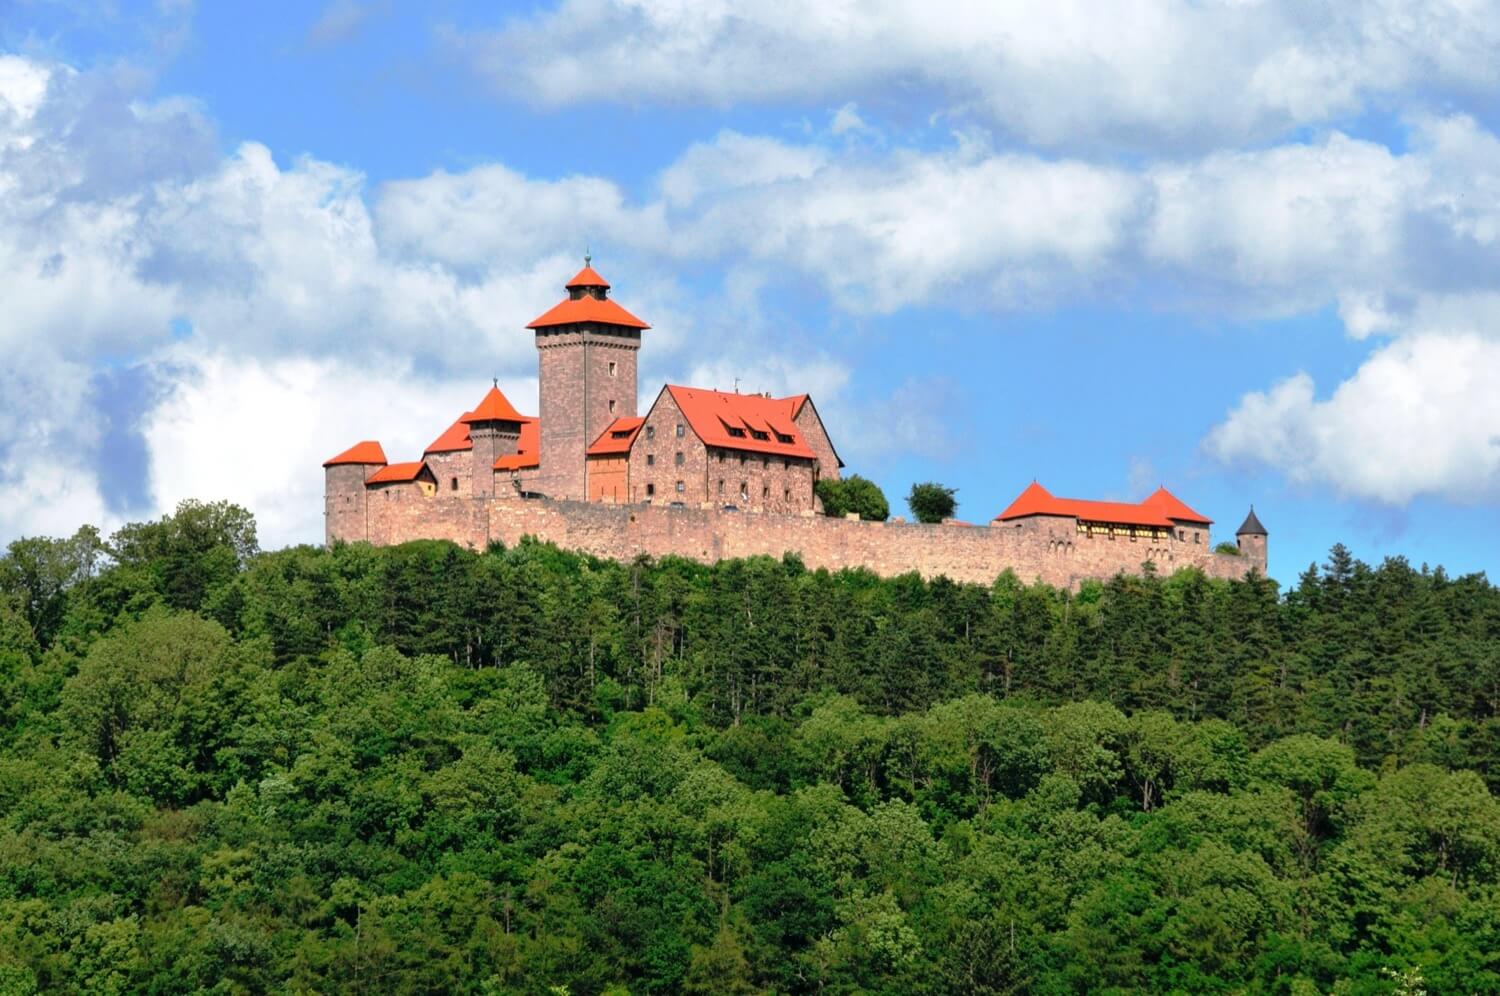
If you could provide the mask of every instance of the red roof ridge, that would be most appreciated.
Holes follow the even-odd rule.
[[[612,286],[586,261],[585,266],[565,285],[566,289],[597,287],[608,288]]]
[[[585,452],[587,456],[628,454],[634,441],[645,421],[645,417],[619,417],[610,423],[589,446]],[[625,438],[615,438],[615,433],[626,433]]]
[[[577,299],[567,298],[529,323],[526,328],[533,329],[588,322],[620,326],[645,330],[651,327],[611,299],[600,299],[586,295]]]
[[[1178,522],[1211,524],[1211,520],[1196,513],[1164,488],[1138,504],[1055,497],[1034,480],[995,520],[1002,521],[1037,515],[1073,517],[1082,520],[1170,528]]]
[[[511,404],[495,384],[486,394],[479,404],[470,412],[461,418],[460,421],[469,424],[488,421],[506,421],[519,422],[525,419]]]
[[[431,454],[453,452],[472,449],[472,443],[467,425],[464,420],[472,413],[466,412],[424,450],[424,456]]]
[[[388,463],[380,443],[373,440],[367,440],[356,444],[348,449],[324,462],[324,468],[337,465],[384,465]]]
[[[668,383],[665,388],[694,432],[705,445],[754,453],[811,459],[817,459],[795,424],[785,418],[785,399],[773,399],[760,394],[740,394]],[[737,423],[746,427],[742,436],[731,435],[730,431]],[[764,432],[769,438],[760,441],[751,434],[756,431]],[[780,442],[779,435],[789,436],[791,442]]]
[[[366,480],[366,484],[385,483],[398,483],[414,481],[426,466],[424,461],[412,461],[387,465],[370,476]]]
[[[1189,507],[1164,487],[1160,486],[1157,491],[1142,502],[1142,506],[1148,506],[1161,509],[1169,518],[1198,523],[1211,524],[1213,520],[1207,518]]]

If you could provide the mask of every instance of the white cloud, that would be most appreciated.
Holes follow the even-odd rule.
[[[143,429],[150,453],[149,489],[158,508],[169,509],[185,498],[231,500],[255,511],[262,545],[272,547],[294,542],[320,542],[323,535],[323,461],[361,439],[378,438],[392,462],[419,459],[425,446],[479,400],[488,384],[473,376],[426,377],[405,366],[379,366],[338,360],[299,358],[249,360],[229,354],[178,349],[162,359],[176,368],[175,384],[167,397],[146,416]],[[535,409],[536,380],[520,377],[503,381],[502,388],[521,410]]]
[[[1500,342],[1473,334],[1409,336],[1380,349],[1325,400],[1316,399],[1313,380],[1305,374],[1295,375],[1267,391],[1248,394],[1205,441],[1210,452],[1222,459],[1258,463],[1278,469],[1296,483],[1329,485],[1344,494],[1400,505],[1423,493],[1473,502],[1500,497],[1500,359]]]
[[[1270,136],[1299,125],[1329,121],[1416,88],[1452,96],[1485,96],[1500,80],[1494,52],[1500,39],[1500,11],[1491,0],[1384,0],[1361,4],[1280,0],[1143,0],[1106,4],[1072,0],[914,2],[910,0],[805,0],[749,5],[725,0],[565,0],[540,14],[512,17],[496,31],[448,37],[499,90],[552,106],[590,100],[721,106],[741,102],[832,102],[925,89],[941,106],[969,106],[1037,145],[1203,146],[1218,141]]]

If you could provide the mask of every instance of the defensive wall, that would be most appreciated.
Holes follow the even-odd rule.
[[[988,584],[1009,567],[1022,580],[1075,589],[1084,579],[1139,572],[1148,560],[1164,575],[1190,565],[1215,578],[1234,579],[1266,570],[1265,545],[1250,538],[1242,556],[1214,552],[1205,531],[1200,544],[1177,539],[1079,533],[1074,518],[1041,517],[984,526],[950,523],[865,522],[810,514],[797,515],[649,504],[620,505],[551,499],[432,497],[413,486],[370,489],[364,508],[329,518],[328,541],[367,541],[375,545],[391,545],[418,539],[444,539],[480,550],[495,540],[511,546],[528,536],[603,558],[627,563],[643,553],[654,558],[675,555],[707,563],[725,559],[795,552],[811,569],[865,567],[884,577],[915,571],[928,578],[944,575],[955,581]]]

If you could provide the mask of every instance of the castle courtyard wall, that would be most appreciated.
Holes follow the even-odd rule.
[[[704,562],[761,555],[798,554],[810,569],[864,567],[884,577],[916,571],[927,578],[944,575],[955,581],[988,584],[1008,568],[1024,581],[1074,588],[1085,579],[1139,572],[1149,559],[1163,575],[1191,565],[1216,578],[1240,578],[1253,568],[1265,572],[1262,558],[1214,553],[1210,547],[1175,540],[1079,535],[1072,519],[1034,519],[988,526],[852,521],[808,514],[794,516],[713,508],[607,504],[553,500],[428,498],[411,488],[369,502],[366,536],[330,534],[330,538],[390,545],[417,539],[444,539],[480,550],[494,540],[513,546],[528,536],[603,558],[627,562],[643,554],[656,558],[674,555]]]

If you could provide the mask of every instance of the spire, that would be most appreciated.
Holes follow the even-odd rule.
[[[1245,520],[1236,532],[1236,536],[1249,535],[1268,536],[1267,531],[1256,515],[1252,504]]]

